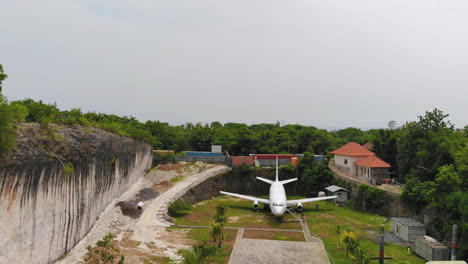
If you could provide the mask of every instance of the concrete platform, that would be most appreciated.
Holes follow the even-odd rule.
[[[307,242],[285,241],[275,240],[253,239],[248,239],[242,238],[243,234],[243,229],[240,229],[228,264],[248,264],[252,263],[261,264],[305,263],[312,264],[330,264],[325,248],[321,242]]]

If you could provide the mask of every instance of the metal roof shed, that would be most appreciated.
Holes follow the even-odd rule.
[[[392,232],[404,240],[407,241],[413,242],[415,236],[422,236],[426,235],[426,229],[425,225],[411,218],[405,217],[393,217],[391,218],[392,224]]]
[[[332,196],[336,195],[337,196],[336,201],[338,203],[343,203],[347,201],[347,193],[350,192],[346,189],[335,185],[332,185],[325,188],[327,195],[328,196]]]
[[[450,249],[438,242],[434,239],[430,237],[424,236],[426,237],[415,237],[415,253],[429,261],[442,261],[450,259]]]

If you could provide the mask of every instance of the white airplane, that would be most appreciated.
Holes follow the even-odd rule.
[[[220,191],[220,193],[252,201],[254,202],[253,205],[254,209],[258,209],[259,205],[259,202],[270,205],[271,213],[278,217],[281,217],[286,212],[287,208],[294,206],[300,211],[304,210],[303,209],[303,203],[307,203],[312,202],[323,200],[335,199],[338,196],[327,196],[323,197],[309,198],[294,200],[287,200],[285,190],[283,185],[297,180],[297,178],[279,181],[278,170],[278,157],[276,163],[276,177],[275,181],[273,181],[259,177],[256,177],[257,179],[265,182],[271,184],[269,195],[269,199],[260,198],[228,192]]]

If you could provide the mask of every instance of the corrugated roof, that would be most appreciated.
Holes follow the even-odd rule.
[[[426,240],[425,237],[414,237],[415,240],[418,240],[426,245],[431,248],[436,249],[446,249],[447,247],[440,243],[435,240],[435,242],[433,241]]]
[[[347,156],[358,156],[356,157],[363,156],[374,156],[375,154],[362,146],[355,142],[351,142],[347,144],[329,153],[331,153],[331,154]]]
[[[425,225],[411,218],[403,217],[392,217],[391,219],[396,221],[406,226],[425,226]]]
[[[329,191],[334,192],[341,190],[347,191],[348,193],[348,190],[344,188],[334,185],[332,185],[325,188],[325,189]]]
[[[375,156],[370,156],[355,162],[356,165],[358,165],[370,168],[389,168],[392,166],[379,158]]]

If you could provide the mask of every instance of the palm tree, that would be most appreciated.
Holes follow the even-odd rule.
[[[222,223],[217,222],[213,222],[211,226],[211,229],[210,234],[213,239],[213,246],[217,245],[216,244],[216,242],[218,242],[218,246],[220,249],[222,245],[223,233],[223,227]]]
[[[349,253],[349,251],[353,252],[359,245],[359,241],[356,235],[352,232],[343,231],[340,236],[342,244],[345,245],[346,249],[346,263],[348,263]]]
[[[354,254],[356,257],[358,264],[369,264],[370,262],[370,258],[365,250],[361,247],[357,247],[354,252]]]
[[[214,238],[215,233],[218,236],[216,240],[218,240],[219,247],[220,249],[222,245],[222,241],[224,240],[224,235],[223,228],[224,230],[224,225],[226,222],[226,214],[225,216],[226,208],[220,205],[216,207],[216,213],[214,217],[214,223],[212,226],[212,237]],[[215,225],[220,225],[215,227],[221,230],[214,230],[215,226]]]

